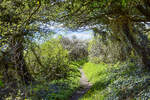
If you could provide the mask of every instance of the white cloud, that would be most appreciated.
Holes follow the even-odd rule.
[[[81,32],[76,32],[65,34],[64,36],[71,38],[74,36],[75,36],[79,39],[86,40],[87,39],[91,39],[93,37],[92,32],[93,31],[85,31]]]
[[[91,39],[93,35],[92,36],[93,31],[92,30],[78,31],[79,30],[75,31],[71,31],[63,26],[63,24],[59,24],[61,23],[57,24],[59,23],[54,23],[50,24],[41,24],[41,28],[43,28],[54,31],[55,32],[57,33],[53,36],[55,38],[59,35],[66,36],[64,37],[73,38],[71,37],[75,36],[79,39],[86,40],[87,39]]]

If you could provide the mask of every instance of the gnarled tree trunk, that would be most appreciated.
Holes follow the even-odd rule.
[[[126,36],[128,40],[131,44],[134,49],[141,58],[144,65],[146,66],[144,67],[150,69],[150,60],[149,56],[150,56],[148,51],[146,47],[140,46],[136,41],[132,35],[130,30],[128,21],[125,21],[122,25],[122,30],[125,35]]]
[[[15,66],[15,67],[17,70],[18,75],[21,77],[21,81],[25,83],[25,84],[29,84],[32,80],[33,82],[33,77],[32,76],[29,72],[26,65],[23,54],[24,47],[23,44],[24,40],[24,36],[21,36],[17,37],[12,37],[11,40],[10,46],[13,57],[12,55],[12,59],[11,59]]]

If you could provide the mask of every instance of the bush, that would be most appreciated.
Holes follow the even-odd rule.
[[[70,66],[70,63],[69,58],[67,50],[64,49],[60,43],[59,39],[52,39],[42,44],[38,47],[35,47],[33,50],[33,44],[30,51],[26,59],[28,65],[31,72],[36,79],[57,80],[57,79],[66,78],[70,74],[68,73],[74,69]]]
[[[130,44],[126,44],[118,39],[113,38],[109,33],[105,33],[106,35],[107,36],[100,35],[98,35],[102,33],[100,33],[96,36],[98,37],[95,37],[90,41],[88,49],[89,56],[89,60],[94,63],[98,63],[102,62],[109,63],[115,63],[119,61],[125,61],[130,55],[132,49],[131,48],[129,45]]]
[[[66,79],[54,80],[50,82],[39,83],[35,85],[34,83],[32,86],[28,87],[26,92],[28,92],[28,95],[26,99],[29,100],[43,100],[41,99],[48,100],[67,100],[69,97],[79,86],[80,72],[77,71],[75,72],[76,71],[72,72],[71,73],[72,76],[68,76]],[[77,66],[72,65],[72,67],[76,68],[77,70]]]

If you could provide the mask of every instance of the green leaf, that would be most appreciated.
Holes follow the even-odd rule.
[[[126,5],[126,0],[122,0],[122,6],[125,7]]]
[[[2,81],[0,81],[0,87],[3,87],[4,85]]]

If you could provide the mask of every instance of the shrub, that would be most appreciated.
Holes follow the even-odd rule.
[[[30,70],[35,78],[38,79],[55,80],[63,78],[66,78],[69,74],[70,70],[71,72],[73,68],[70,66],[70,62],[68,57],[68,53],[67,50],[64,49],[60,43],[59,39],[52,39],[48,41],[40,45],[40,46],[33,49],[33,45],[31,48],[31,51],[29,52],[27,57],[26,60]]]
[[[105,32],[107,33],[101,34],[103,33],[97,33],[97,36],[92,39],[89,44],[88,51],[89,55],[89,59],[91,62],[98,63],[102,62],[109,63],[115,63],[119,61],[125,61],[130,55],[132,49],[131,49],[130,45],[123,42],[124,41],[119,40],[119,36],[117,40],[115,37],[112,37],[111,33]]]

